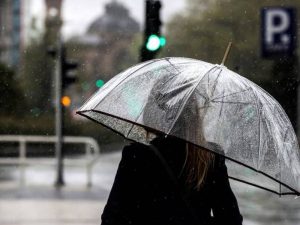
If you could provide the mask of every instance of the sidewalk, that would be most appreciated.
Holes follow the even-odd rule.
[[[98,187],[88,188],[83,186],[74,188],[66,187],[59,189],[48,186],[29,186],[21,188],[12,187],[10,188],[1,186],[0,190],[0,225],[66,225],[70,224],[79,225],[92,225],[101,224],[100,216],[105,205],[108,194],[107,191]]]
[[[121,154],[118,152],[111,154],[103,154],[93,171],[93,186],[90,188],[86,187],[86,174],[84,169],[78,168],[66,168],[65,175],[66,186],[58,189],[53,186],[55,178],[55,171],[50,167],[45,167],[37,166],[31,167],[26,170],[26,185],[22,187],[18,186],[18,170],[15,168],[6,168],[0,167],[0,177],[4,171],[11,171],[8,178],[0,180],[0,224],[3,225],[92,225],[99,225],[101,222],[101,215],[109,193]]]
[[[67,225],[71,224],[76,225],[93,225],[100,224],[100,216],[104,206],[104,201],[99,202],[95,201],[85,200],[66,200],[60,199],[52,200],[42,200],[23,199],[19,200],[0,200],[0,224],[3,225]]]

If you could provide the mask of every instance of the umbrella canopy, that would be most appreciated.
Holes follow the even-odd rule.
[[[221,65],[216,65],[197,60],[185,58],[163,58],[145,62],[132,67],[114,77],[96,93],[79,109],[78,113],[115,131],[127,138],[138,142],[149,143],[158,132],[177,137],[216,153],[223,155],[232,162],[228,167],[228,174],[233,179],[254,185],[278,194],[293,194],[298,195],[300,190],[300,174],[299,151],[296,135],[286,114],[277,101],[265,91],[254,83]]]

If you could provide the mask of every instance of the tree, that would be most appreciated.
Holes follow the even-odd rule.
[[[22,92],[19,86],[17,81],[16,81],[14,72],[4,65],[0,63],[0,106],[1,104],[0,111],[0,116],[17,115],[23,109],[25,108],[24,100]]]
[[[43,33],[39,31],[33,21],[31,29],[35,35],[31,37],[30,44],[26,48],[22,56],[22,63],[20,73],[20,79],[26,100],[30,109],[31,113],[36,116],[40,114],[47,113],[52,110],[53,94],[53,77],[54,65],[51,58],[47,55],[47,50],[50,46],[47,42],[47,32]]]
[[[28,46],[23,56],[23,63],[22,68],[20,74],[24,91],[25,96],[29,106],[32,110],[42,112],[48,112],[53,99],[52,94],[53,85],[52,84],[52,74],[51,69],[48,63],[46,52],[46,47],[43,42],[32,42],[32,45]]]
[[[233,42],[233,47],[225,66],[242,74],[258,83],[268,82],[272,77],[272,71],[273,61],[260,58],[260,11],[263,7],[276,5],[289,6],[296,7],[299,12],[300,6],[300,1],[287,0],[280,4],[275,0],[254,0],[250,1],[230,0],[211,0],[207,1],[199,0],[189,0],[185,11],[175,15],[167,24],[167,37],[168,43],[162,54],[164,56],[182,56],[196,58],[213,63],[220,63],[229,40]]]

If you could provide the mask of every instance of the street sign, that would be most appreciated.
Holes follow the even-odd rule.
[[[295,53],[296,47],[296,38],[297,34],[296,23],[296,9],[289,7],[268,7],[261,10],[261,44],[262,56],[266,58],[277,56],[291,56]]]

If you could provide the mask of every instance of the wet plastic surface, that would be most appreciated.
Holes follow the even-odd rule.
[[[229,175],[237,179],[265,187],[274,192],[279,194],[296,193],[300,191],[300,174],[299,151],[297,139],[291,124],[286,114],[277,101],[261,88],[254,83],[221,65],[215,65],[198,60],[183,58],[163,58],[142,63],[130,68],[112,79],[80,108],[79,114],[98,122],[121,134],[128,139],[144,143],[149,143],[155,135],[151,130],[180,138],[224,156],[239,163],[234,165],[250,171],[238,176],[229,168]],[[262,175],[267,181],[261,182]]]

